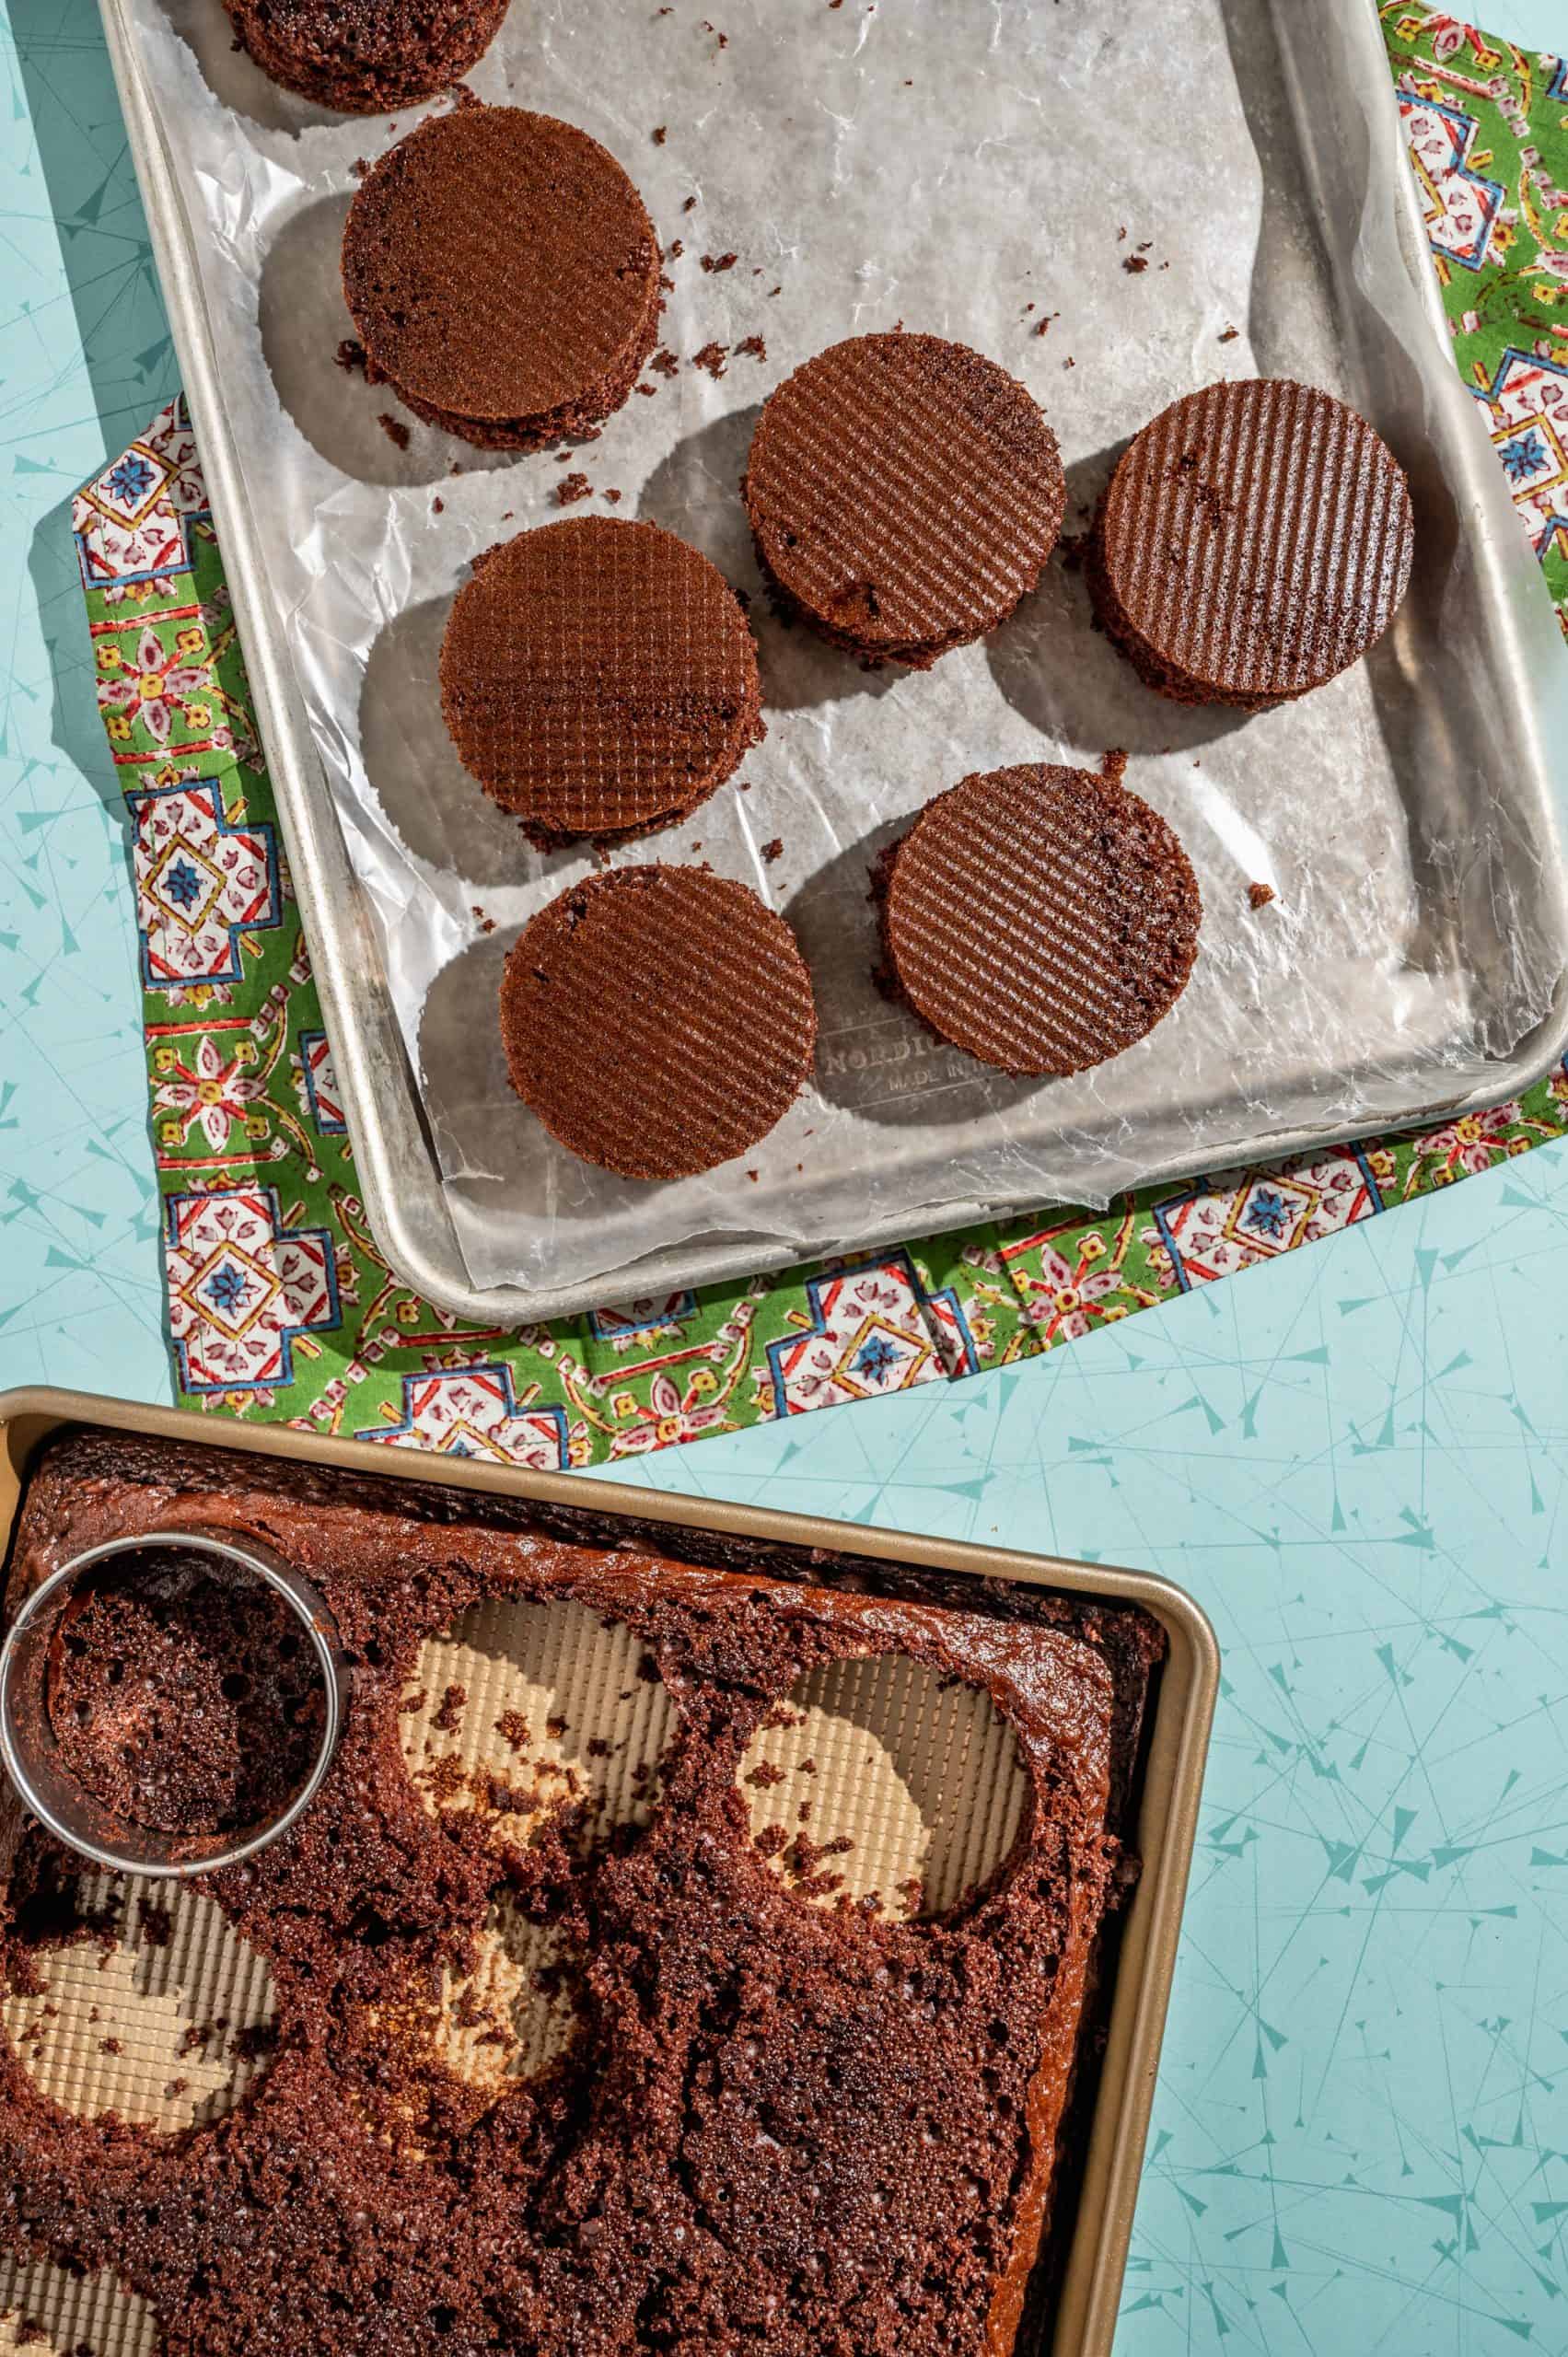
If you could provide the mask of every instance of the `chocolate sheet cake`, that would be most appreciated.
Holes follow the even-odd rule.
[[[91,1432],[55,1442],[31,1477],[10,1570],[11,1602],[66,1554],[110,1534],[189,1524],[265,1538],[324,1590],[346,1641],[354,1676],[344,1740],[319,1799],[287,1838],[204,1887],[270,1967],[277,2018],[272,2064],[225,2118],[176,2135],[57,2110],[8,2048],[0,2057],[0,2212],[6,2247],[113,2273],[156,2311],[166,2348],[214,2357],[421,2357],[514,2351],[544,2357],[764,2350],[780,2357],[998,2357],[1040,2345],[1052,2220],[1070,2194],[1059,2156],[1104,1917],[1132,1869],[1120,1844],[1158,1629],[1141,1614],[987,1583],[663,1530],[655,1552],[633,1523]],[[989,1882],[925,1922],[802,1901],[761,1855],[736,1774],[750,1740],[824,1663],[896,1654],[985,1691],[1011,1727],[1028,1779],[1028,1805],[1012,1851]],[[545,1806],[501,1780],[428,1808],[400,1748],[399,1706],[423,1643],[485,1596],[572,1600],[632,1634],[674,1723],[645,1822],[604,1834],[569,1794]],[[465,1965],[495,1894],[563,1941],[576,2026],[566,2047],[532,2076],[480,2091],[441,2066],[429,2034],[443,1969]],[[5,1921],[7,1977],[27,1981],[41,1945],[96,1933],[74,1910],[75,1868],[30,1829],[12,1858]]]
[[[620,841],[657,830],[690,815],[728,778],[764,733],[756,650],[742,608],[725,578],[703,553],[652,522],[579,517],[519,534],[482,553],[454,602],[439,656],[443,719],[463,762],[494,801],[544,849],[574,840]]]
[[[759,1144],[787,1111],[811,1072],[817,1019],[809,976],[790,926],[745,885],[703,868],[641,865],[601,872],[570,887],[531,919],[508,955],[501,990],[500,1020],[512,1086],[556,1138],[582,1158],[633,1179],[671,1179],[705,1171]]]
[[[240,44],[273,82],[323,106],[343,113],[377,114],[436,97],[457,82],[483,54],[505,14],[507,0],[225,0],[225,7]]]
[[[1413,515],[1407,482],[1393,455],[1367,422],[1326,392],[1284,379],[1223,383],[1177,401],[1132,441],[1098,508],[1086,555],[1086,579],[1103,627],[1149,686],[1175,700],[1260,711],[1318,688],[1367,653],[1390,624],[1408,588],[1413,549]]]
[[[575,126],[524,110],[472,104],[428,120],[381,157],[355,192],[343,238],[343,285],[365,352],[367,380],[389,383],[415,414],[481,447],[533,449],[567,435],[590,434],[624,401],[655,343],[661,303],[659,245],[637,190],[612,155]]]
[[[1170,1011],[1195,963],[1202,909],[1197,881],[1179,838],[1162,817],[1120,782],[1126,757],[1109,754],[1103,774],[1048,764],[1025,764],[973,775],[935,798],[878,863],[874,880],[889,979],[932,1031],[985,1062],[1015,1074],[1070,1074],[1105,1061],[1134,1044]]]
[[[754,433],[742,489],[761,569],[779,605],[807,620],[820,635],[867,660],[928,668],[947,651],[989,633],[1033,589],[1058,535],[1064,504],[1064,478],[1055,436],[1029,391],[990,359],[960,344],[927,334],[891,332],[850,338],[807,362],[769,397]]]

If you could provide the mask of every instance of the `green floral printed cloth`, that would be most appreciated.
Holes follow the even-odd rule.
[[[162,1203],[168,1324],[181,1399],[227,1413],[542,1468],[577,1467],[1022,1360],[1195,1286],[1235,1274],[1564,1133],[1568,1077],[1559,1070],[1523,1097],[1432,1132],[1131,1194],[1099,1215],[1061,1209],[869,1256],[709,1289],[615,1303],[582,1318],[510,1332],[471,1326],[421,1300],[388,1270],[368,1230],[266,772],[195,445],[181,400],[75,499],[74,518],[105,725],[123,781],[134,855],[152,1127]],[[1568,66],[1487,39],[1452,17],[1400,0],[1380,11],[1460,369],[1481,406],[1566,631],[1568,627]]]

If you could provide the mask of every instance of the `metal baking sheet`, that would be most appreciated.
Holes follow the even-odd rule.
[[[905,319],[985,348],[1032,385],[1058,430],[1081,514],[1129,435],[1177,394],[1222,376],[1295,375],[1342,392],[1379,426],[1411,475],[1419,517],[1415,586],[1398,624],[1372,658],[1313,698],[1249,721],[1152,697],[1090,626],[1082,586],[1059,565],[1003,630],[923,675],[868,674],[754,604],[771,734],[743,774],[685,826],[614,856],[708,859],[753,884],[798,926],[822,1018],[817,1081],[757,1152],[705,1178],[650,1189],[592,1170],[554,1145],[508,1092],[492,1009],[502,955],[524,919],[587,862],[527,852],[460,771],[438,721],[434,658],[449,598],[478,550],[558,512],[552,456],[497,461],[420,426],[401,452],[377,422],[394,403],[331,366],[346,330],[335,254],[354,172],[414,120],[343,122],[277,93],[231,45],[216,0],[102,0],[316,964],[367,1211],[389,1262],[432,1299],[482,1320],[519,1324],[621,1292],[663,1291],[1055,1199],[1098,1202],[1127,1184],[1281,1154],[1507,1097],[1549,1064],[1568,1035],[1568,909],[1560,849],[1563,793],[1544,748],[1568,737],[1568,680],[1556,626],[1475,407],[1451,367],[1372,0],[735,0],[714,19],[611,0],[516,0],[473,88],[565,115],[610,145],[642,186],[672,258],[665,337],[684,366],[573,459],[593,482],[703,546],[742,588],[758,587],[735,486],[761,399],[800,358],[845,333]],[[1169,817],[1195,860],[1206,908],[1199,970],[1174,1014],[1135,1050],[1073,1081],[1021,1084],[984,1073],[877,995],[867,866],[916,807],[970,770],[1031,757],[1094,762],[1111,745],[1131,751],[1130,783]],[[721,380],[691,366],[699,346],[761,332],[766,358],[732,350]]]
[[[703,1562],[704,1538],[736,1535],[796,1556],[809,1577],[813,1550],[850,1558],[874,1586],[877,1563],[900,1563],[1143,1607],[1164,1627],[1169,1649],[1156,1683],[1132,1840],[1144,1864],[1117,1951],[1109,2017],[1051,2346],[1053,2357],[1110,2357],[1193,1845],[1219,1671],[1217,1641],[1204,1613],[1184,1592],[1156,1575],[639,1489],[633,1499],[602,1482],[441,1457],[413,1457],[286,1428],[223,1423],[219,1441],[211,1420],[195,1413],[41,1387],[0,1394],[0,1562],[4,1562],[29,1464],[47,1437],[75,1422],[353,1469],[383,1480],[412,1480],[575,1508],[601,1519],[624,1519],[629,1538],[664,1525],[668,1552]],[[122,2308],[101,2279],[89,2279],[81,2294],[99,2330]],[[104,2346],[103,2357],[138,2357],[143,2316],[120,2316],[125,2339]],[[8,1866],[15,1820],[0,1806],[0,1872]]]

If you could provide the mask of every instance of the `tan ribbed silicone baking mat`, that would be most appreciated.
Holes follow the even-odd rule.
[[[986,1695],[902,1656],[842,1661],[809,1674],[748,1746],[739,1774],[752,1828],[775,1872],[809,1905],[850,1899],[896,1914],[938,1912],[1003,1863],[1021,1823],[1028,1780],[1014,1736]],[[563,1804],[582,1808],[587,1840],[652,1816],[673,1708],[637,1638],[577,1603],[489,1600],[424,1646],[404,1695],[399,1730],[405,1764],[428,1808],[504,1813],[508,1840],[528,1843]],[[35,2083],[65,2109],[90,2116],[109,2110],[163,2132],[212,2121],[241,2099],[264,2069],[272,1984],[265,1962],[197,1887],[102,1874],[87,1884],[87,1908],[113,1915],[105,1937],[40,1953],[40,1991],[6,1998],[0,2018]],[[575,2026],[565,1956],[555,1934],[500,1902],[479,1937],[472,1970],[446,1978],[436,2037],[442,2060],[470,2085],[500,2093],[508,2080],[540,2071],[563,2049]],[[157,2339],[149,2310],[101,2278],[74,2279],[58,2267],[0,2262],[0,2353],[27,2348],[76,2357],[150,2357]]]

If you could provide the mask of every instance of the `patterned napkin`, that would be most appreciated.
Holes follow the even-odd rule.
[[[240,1416],[549,1469],[585,1465],[1027,1359],[1194,1286],[1236,1274],[1556,1137],[1568,1129],[1568,1073],[1559,1069],[1522,1097],[1434,1131],[1123,1196],[1101,1215],[1067,1208],[746,1283],[610,1304],[583,1318],[515,1330],[474,1327],[419,1299],[388,1270],[368,1230],[261,752],[198,456],[182,399],[75,499],[74,519],[105,726],[123,780],[135,869],[152,1128],[162,1204],[169,1329],[181,1399]],[[1493,41],[1443,12],[1392,0],[1380,12],[1459,366],[1482,408],[1568,634],[1568,64]]]

